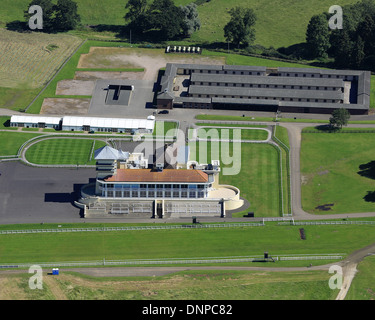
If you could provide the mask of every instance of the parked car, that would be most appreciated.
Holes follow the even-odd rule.
[[[163,110],[158,112],[160,113],[158,114],[169,114],[169,111],[167,110]]]

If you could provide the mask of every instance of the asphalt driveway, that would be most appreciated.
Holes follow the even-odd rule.
[[[72,222],[83,222],[80,216],[80,209],[73,206],[74,200],[78,199],[80,187],[84,184],[88,183],[90,178],[95,178],[95,169],[39,168],[27,166],[19,162],[2,162],[0,165],[0,224],[31,223],[49,223]]]

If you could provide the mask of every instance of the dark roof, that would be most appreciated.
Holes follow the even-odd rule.
[[[279,98],[289,98],[324,99],[339,100],[343,99],[343,94],[341,91],[323,90],[311,90],[289,89],[258,88],[234,87],[210,86],[199,86],[193,85],[189,87],[189,94],[214,95],[242,96],[258,97]]]
[[[191,81],[205,82],[246,84],[283,85],[309,86],[328,87],[343,87],[344,83],[343,79],[315,78],[304,78],[292,77],[270,76],[259,76],[239,75],[217,74],[209,74],[193,73],[191,76]]]

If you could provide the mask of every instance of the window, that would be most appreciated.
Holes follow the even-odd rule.
[[[170,198],[171,196],[171,192],[170,191],[166,191],[164,196],[167,198]]]
[[[115,197],[119,198],[122,197],[122,192],[120,191],[115,191]]]
[[[130,191],[124,191],[124,196],[125,198],[129,198],[130,196]]]
[[[140,191],[140,197],[145,198],[147,195],[146,191]]]
[[[181,191],[181,197],[183,198],[187,198],[187,192],[183,191],[182,193]]]
[[[107,197],[113,197],[113,191],[108,191],[107,193]]]
[[[196,198],[196,193],[194,192],[189,192],[189,198]]]
[[[155,192],[153,191],[148,191],[148,197],[154,197],[155,196]]]
[[[136,197],[138,197],[138,191],[132,191],[132,193],[131,193],[133,198]]]
[[[156,196],[160,198],[161,197],[163,197],[163,192],[161,191],[157,191],[157,192]]]
[[[179,198],[179,194],[180,195],[178,191],[174,191],[173,193],[173,197],[175,198]]]

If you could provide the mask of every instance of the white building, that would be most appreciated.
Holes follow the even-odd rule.
[[[150,116],[146,119],[136,119],[114,118],[85,117],[64,116],[62,123],[62,130],[73,131],[97,131],[101,132],[138,133],[152,133],[154,129],[155,123],[155,117]]]
[[[62,118],[60,117],[38,116],[30,115],[12,115],[10,121],[10,126],[13,127],[37,128],[48,128],[59,129],[61,124]]]
[[[148,116],[147,119],[137,119],[115,118],[88,117],[70,116],[58,117],[34,115],[12,115],[10,121],[10,126],[13,127],[40,128],[52,128],[57,130],[76,131],[91,131],[108,132],[131,133],[152,133],[155,126],[155,116]]]

